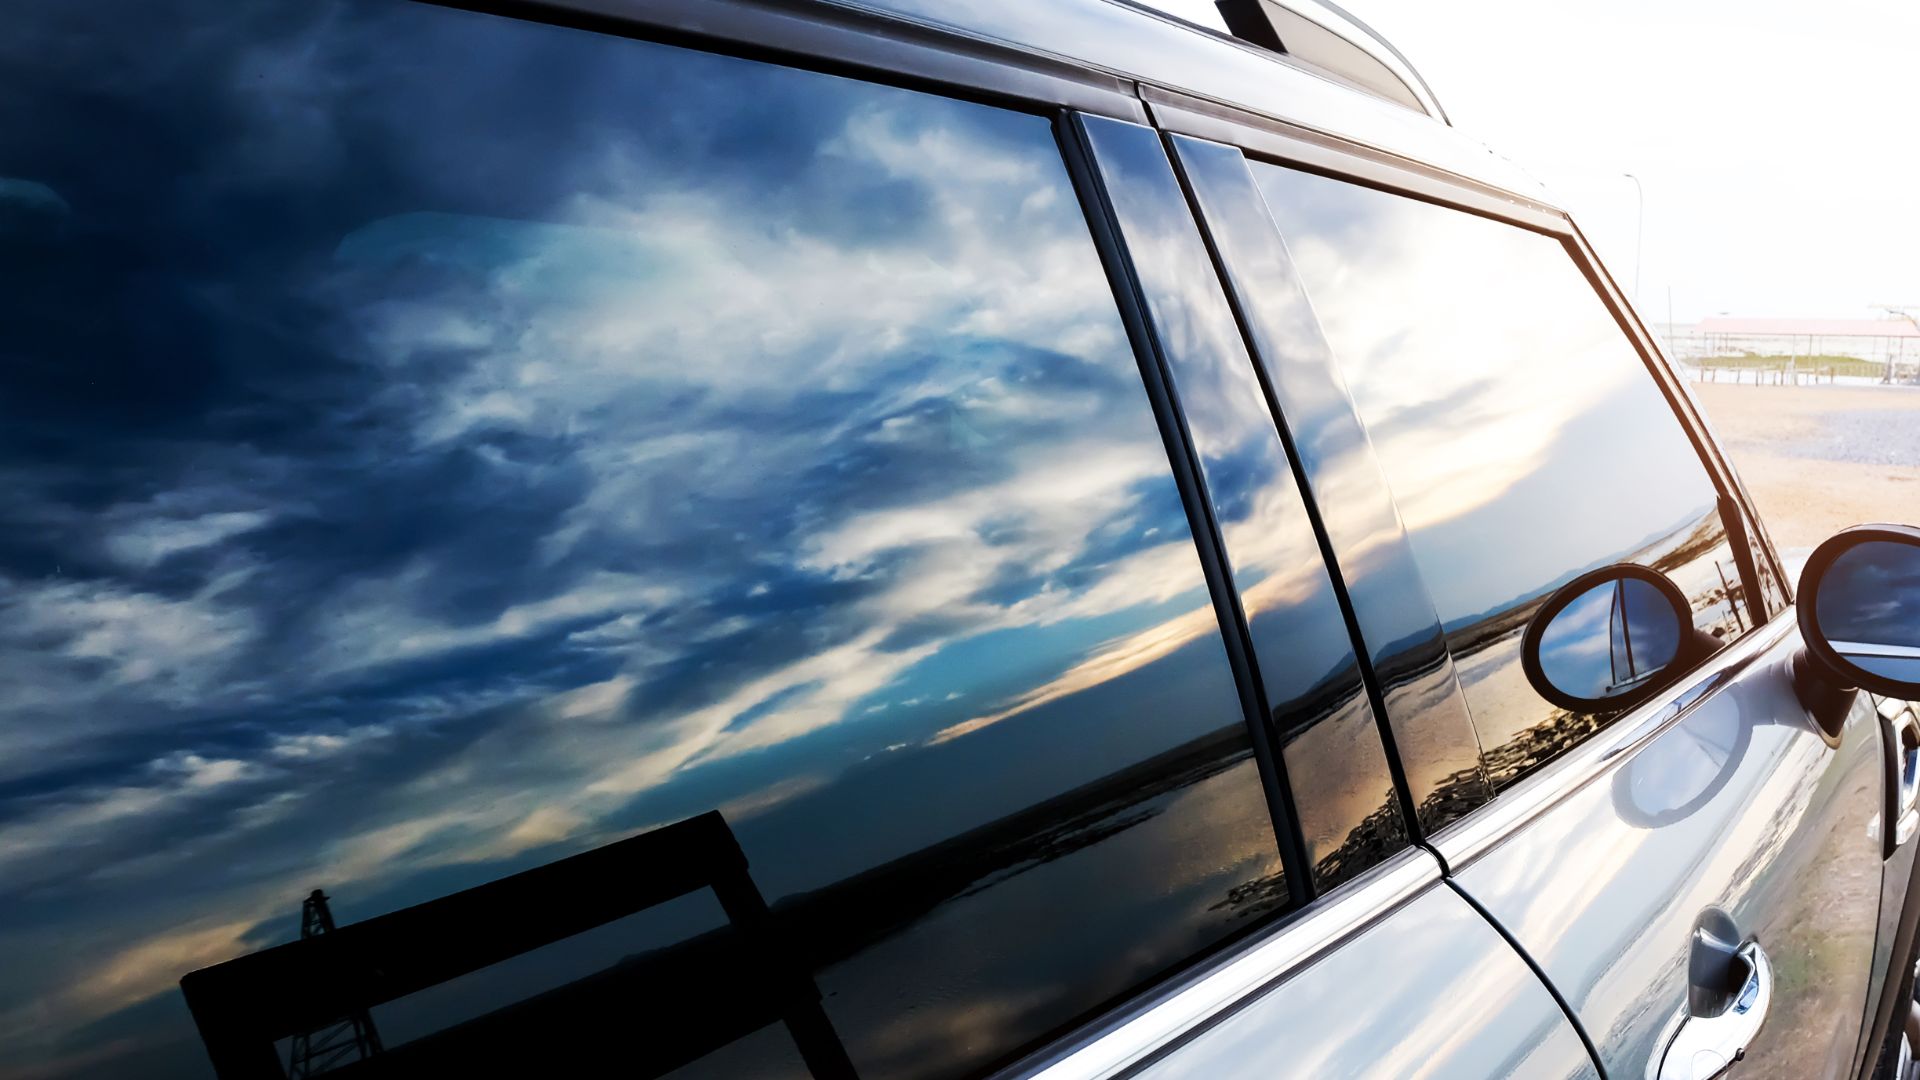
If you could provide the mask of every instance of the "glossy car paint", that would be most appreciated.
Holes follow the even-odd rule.
[[[1138,1074],[1156,1080],[1180,1077],[1263,1078],[1277,1075],[1389,1080],[1582,1080],[1599,1076],[1585,1049],[1555,1001],[1510,947],[1465,900],[1445,884],[1435,884],[1380,922],[1333,950],[1326,958],[1252,1000]]]
[[[1880,724],[1863,695],[1835,747],[1817,730],[1796,698],[1786,666],[1798,637],[1778,624],[1765,630],[1765,648],[1644,742],[1629,744],[1570,795],[1516,827],[1484,856],[1454,859],[1459,886],[1517,939],[1575,1010],[1612,1076],[1639,1077],[1656,1068],[1686,1004],[1689,936],[1697,916],[1710,905],[1730,913],[1743,936],[1763,946],[1776,971],[1775,1001],[1740,1075],[1786,1079],[1845,1075],[1852,1067],[1869,990],[1880,913],[1882,800]],[[1654,707],[1649,722],[1664,723]]]

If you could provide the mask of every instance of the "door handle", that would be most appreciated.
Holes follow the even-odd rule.
[[[1658,1073],[1658,1080],[1711,1080],[1726,1073],[1734,1063],[1742,1059],[1765,1018],[1771,1002],[1774,978],[1767,957],[1757,942],[1747,942],[1734,953],[1734,964],[1744,966],[1745,978],[1730,1004],[1713,1016],[1686,1015],[1667,1048]]]
[[[1903,846],[1920,828],[1920,710],[1909,704],[1901,710],[1892,723],[1897,781],[1893,847]]]

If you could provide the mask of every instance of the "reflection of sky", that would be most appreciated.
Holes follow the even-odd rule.
[[[1546,990],[1487,922],[1450,888],[1435,885],[1250,1002],[1138,1074],[1151,1080],[1172,1080],[1177,1077],[1260,1078],[1275,1076],[1276,1032],[1284,1032],[1285,1075],[1308,1077],[1570,1080],[1595,1077],[1590,1057]]]
[[[1360,635],[1366,641],[1412,798],[1427,829],[1436,829],[1490,793],[1479,775],[1480,748],[1442,644],[1442,631],[1378,461],[1295,268],[1243,155],[1235,148],[1178,135],[1173,139],[1231,288],[1238,297],[1267,383],[1276,399],[1349,596]],[[1234,390],[1257,400],[1260,387],[1235,384]]]
[[[1540,643],[1540,665],[1549,684],[1573,697],[1595,700],[1618,693],[1672,661],[1679,644],[1679,623],[1662,592],[1637,577],[1607,581],[1592,587],[1561,609],[1543,630]]]
[[[1519,608],[1588,569],[1633,557],[1653,561],[1710,525],[1697,551],[1667,567],[1696,606],[1696,626],[1730,632],[1715,565],[1730,567],[1716,520],[1714,488],[1644,365],[1558,240],[1470,214],[1272,165],[1256,164],[1255,175],[1298,267],[1393,491],[1417,561],[1454,647],[1469,705],[1502,786],[1567,747],[1580,728],[1555,729],[1557,712],[1531,692],[1518,670]]]
[[[770,900],[820,887],[1242,721],[1197,561],[1131,353],[1045,120],[813,75],[418,6],[163,3],[76,14],[51,1],[16,17],[0,54],[17,79],[0,145],[48,198],[0,217],[0,257],[19,315],[4,328],[0,571],[0,1066],[100,1067],[167,1042],[191,1075],[203,1061],[173,986],[181,973],[292,935],[300,896],[324,884],[343,922],[404,906],[707,808],[726,811]],[[1235,837],[1235,854],[1197,861],[1177,884],[1151,852],[1108,857],[1099,900],[1123,924],[1131,895],[1179,896],[1179,951],[1222,934],[1233,915],[1208,899],[1276,872],[1264,801],[1251,780],[1156,810],[1189,834]],[[1019,970],[974,985],[965,1054],[996,1053],[1095,1004]],[[1108,980],[1179,958],[1116,955],[1109,938],[1076,954]],[[963,1061],[922,1030],[899,1060]],[[149,49],[154,26],[202,27],[162,54]]]
[[[1836,558],[1820,581],[1816,612],[1821,630],[1830,641],[1920,650],[1920,547],[1888,541],[1869,541],[1858,544]],[[1911,683],[1920,683],[1920,656],[1891,656],[1867,655],[1843,649],[1850,660],[1875,675]]]
[[[1315,864],[1359,832],[1368,818],[1386,806],[1384,837],[1375,854],[1386,854],[1405,841],[1388,768],[1339,606],[1280,436],[1230,307],[1218,289],[1208,254],[1159,139],[1150,129],[1117,121],[1089,118],[1088,131],[1171,371],[1174,387],[1201,462],[1204,480],[1248,621],[1262,687],[1288,742],[1284,757],[1289,777],[1299,774],[1293,801]],[[1307,737],[1304,729],[1316,723],[1338,730]],[[1340,867],[1347,874],[1366,868],[1363,863]]]
[[[1820,582],[1816,612],[1821,630],[1829,639],[1920,648],[1920,547],[1888,541],[1869,541],[1855,545],[1835,559]]]
[[[1694,453],[1644,366],[1557,240],[1472,215],[1287,169],[1260,165],[1255,172],[1287,239],[1378,451],[1445,622],[1505,605],[1608,553],[1624,553],[1713,506],[1714,494],[1699,466],[1675,468]]]

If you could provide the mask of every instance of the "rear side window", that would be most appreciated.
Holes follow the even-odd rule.
[[[1152,323],[1183,413],[1250,634],[1251,651],[1316,887],[1328,890],[1405,847],[1408,831],[1344,618],[1287,454],[1253,366],[1163,144],[1148,127],[1090,116],[1083,121],[1122,235],[1132,252]]]
[[[1254,168],[1375,447],[1442,623],[1496,788],[1506,786],[1575,745],[1603,722],[1553,707],[1532,691],[1519,665],[1520,636],[1531,613],[1555,588],[1588,570],[1616,562],[1649,564],[1670,576],[1693,601],[1696,628],[1728,641],[1748,625],[1737,566],[1720,517],[1716,489],[1645,364],[1559,241],[1482,217],[1261,162]]]
[[[179,996],[181,975],[301,936],[303,899],[323,888],[341,928],[717,809],[739,845],[782,949],[817,986],[831,1031],[863,1077],[949,1077],[1004,1058],[1284,906],[1288,885],[1219,627],[1138,367],[1047,119],[796,70],[417,4],[170,0],[80,5],[38,0],[12,12],[0,56],[0,262],[13,314],[0,326],[0,606],[0,1073],[207,1075],[206,1056]],[[566,954],[371,1008],[386,1047],[617,966],[622,979],[726,936],[711,903],[640,914]],[[793,1042],[772,1022],[705,1068],[754,1076],[804,1073]],[[624,1028],[603,1033],[644,1073],[652,1042]]]

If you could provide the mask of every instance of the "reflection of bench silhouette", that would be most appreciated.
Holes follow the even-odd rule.
[[[659,1075],[778,1020],[785,1023],[814,1077],[852,1077],[855,1072],[822,1007],[817,988],[771,929],[767,905],[748,874],[746,858],[721,814],[710,813],[444,897],[189,973],[180,985],[221,1080],[285,1076],[274,1043],[704,888],[713,889],[734,932],[709,936],[701,949],[672,951],[646,963],[624,963],[338,1069],[333,1075],[499,1075],[614,1062],[623,1075]]]

